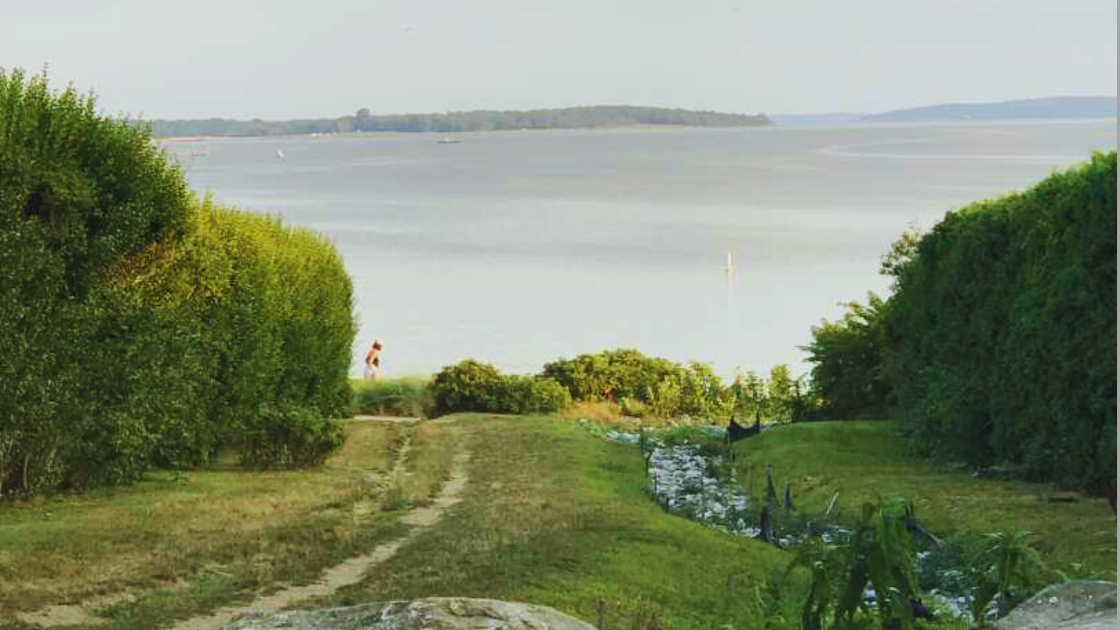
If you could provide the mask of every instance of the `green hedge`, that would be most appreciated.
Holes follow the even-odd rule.
[[[1036,478],[1099,488],[1116,486],[1116,154],[1095,154],[1085,166],[1052,176],[1026,192],[975,204],[947,215],[895,268],[896,286],[884,315],[887,339],[882,369],[915,447],[930,454],[982,464],[1004,461],[1025,465]]]
[[[175,246],[158,245],[106,273],[105,296],[113,311],[133,317],[144,313],[154,334],[183,338],[185,347],[170,358],[189,361],[193,368],[180,379],[193,382],[198,391],[180,416],[165,413],[159,421],[157,452],[160,462],[203,463],[224,443],[235,447],[248,465],[261,468],[265,462],[255,454],[269,451],[276,436],[290,435],[276,429],[277,418],[288,418],[292,424],[307,424],[301,413],[312,413],[318,417],[337,418],[348,416],[351,395],[348,374],[351,344],[356,331],[352,311],[351,282],[332,243],[309,230],[285,227],[277,218],[219,207],[208,199],[199,204],[191,233]],[[275,466],[292,465],[282,457]],[[159,355],[159,348],[152,348],[147,356]]]
[[[434,376],[429,386],[433,405],[433,415],[442,415],[455,412],[480,412],[522,414],[555,412],[568,405],[572,401],[566,389],[551,378],[514,375],[503,375],[491,365],[468,359],[453,366],[446,367]]]
[[[247,465],[261,466],[259,453],[278,447],[278,467],[314,462],[337,441],[337,428],[308,418],[339,417],[348,408],[350,348],[354,333],[350,281],[332,244],[308,231],[285,228],[278,220],[219,208],[190,194],[177,168],[168,163],[146,132],[126,122],[96,116],[94,98],[48,91],[46,78],[0,73],[0,342],[0,494],[37,492],[57,488],[123,483],[138,479],[151,463],[180,466],[208,461],[222,444],[238,446]]]
[[[88,300],[101,270],[157,241],[175,239],[187,233],[192,199],[177,168],[168,164],[147,135],[122,122],[96,116],[93,97],[79,97],[71,88],[58,95],[50,93],[45,76],[26,79],[21,72],[0,72],[0,353],[5,359],[0,364],[0,493],[135,479],[142,471],[153,440],[148,426],[129,412],[129,407],[159,408],[159,402],[141,399],[127,401],[131,375],[121,373],[122,366],[144,362],[121,341],[121,332],[105,324],[113,317]]]
[[[723,387],[720,379],[707,364],[694,363],[684,366],[664,358],[648,357],[633,349],[617,349],[591,354],[583,354],[571,359],[559,359],[544,366],[540,376],[553,379],[567,389],[573,400],[586,401],[614,400],[626,403],[628,407],[643,408],[653,415],[663,417],[681,416],[712,417],[718,415],[730,415],[737,404],[736,389]],[[766,397],[761,390],[758,397]]]

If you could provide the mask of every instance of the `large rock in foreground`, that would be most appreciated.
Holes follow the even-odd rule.
[[[1017,607],[995,624],[997,630],[1117,630],[1117,584],[1112,582],[1100,582],[1082,581],[1052,585]]]
[[[548,607],[486,599],[456,598],[427,598],[409,602],[397,601],[366,604],[358,606],[310,611],[295,611],[272,614],[249,613],[225,626],[226,630],[595,630],[593,626]]]

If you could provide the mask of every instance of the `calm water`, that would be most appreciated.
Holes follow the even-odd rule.
[[[337,243],[353,279],[360,332],[354,348],[354,373],[374,336],[384,342],[383,365],[387,376],[430,372],[471,356],[511,373],[532,373],[553,359],[618,347],[634,347],[652,355],[711,363],[724,376],[738,369],[765,372],[776,363],[789,363],[797,374],[809,369],[798,346],[810,341],[810,327],[843,312],[839,302],[863,298],[868,290],[884,293],[889,281],[877,274],[879,257],[911,222],[928,229],[950,209],[1018,189],[1087,158],[1092,150],[1116,149],[1116,121],[1066,123],[885,126],[828,129],[644,130],[509,132],[460,135],[462,144],[438,144],[436,134],[212,140],[169,143],[194,189],[243,208],[281,214],[288,222],[325,232]],[[724,268],[728,249],[736,268],[730,278]]]

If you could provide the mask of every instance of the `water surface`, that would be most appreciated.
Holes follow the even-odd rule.
[[[878,275],[879,258],[910,223],[929,228],[950,209],[1024,188],[1052,173],[1087,159],[1091,151],[1116,149],[1116,123],[1112,120],[1057,123],[894,125],[834,128],[664,129],[464,133],[460,144],[439,144],[433,134],[368,135],[177,141],[167,145],[181,160],[191,187],[243,208],[282,215],[287,222],[322,231],[337,243],[353,280],[360,331],[354,347],[354,374],[374,336],[384,342],[383,367],[388,376],[431,372],[470,356],[509,372],[532,373],[552,359],[617,347],[634,347],[652,355],[710,363],[727,377],[738,369],[765,372],[776,363],[789,363],[796,374],[809,370],[798,347],[810,341],[810,326],[843,313],[838,303],[886,292],[890,280]],[[724,263],[730,249],[735,269],[729,278]]]

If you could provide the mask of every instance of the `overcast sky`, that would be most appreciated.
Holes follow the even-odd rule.
[[[154,118],[220,117],[277,119],[338,116],[366,106],[374,113],[435,112],[476,109],[520,109],[598,104],[630,104],[769,114],[879,111],[946,102],[976,102],[1059,95],[1116,95],[1116,0],[434,0],[181,0],[29,1],[5,0],[0,21],[0,67],[37,71],[49,63],[52,86],[94,90],[104,111]]]

